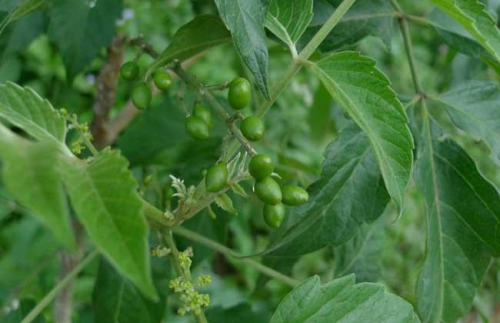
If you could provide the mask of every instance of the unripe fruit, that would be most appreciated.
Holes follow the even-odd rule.
[[[168,73],[163,71],[159,71],[154,74],[153,80],[156,87],[160,90],[164,91],[169,89],[172,85],[173,81],[172,80],[172,76]]]
[[[251,99],[251,86],[249,82],[244,78],[239,77],[233,80],[230,84],[228,95],[228,100],[231,107],[236,110],[241,110],[247,106]]]
[[[254,187],[255,193],[260,200],[266,204],[275,205],[281,202],[282,198],[282,194],[280,186],[271,177],[267,177],[261,180],[256,181]]]
[[[209,130],[208,126],[202,118],[194,116],[190,116],[186,118],[185,123],[185,127],[188,134],[194,139],[201,140],[205,140],[209,138]]]
[[[199,103],[196,103],[193,109],[193,115],[200,118],[204,120],[204,121],[210,129],[213,127],[211,115],[209,109]]]
[[[274,169],[274,165],[270,156],[265,154],[259,154],[252,157],[249,164],[249,171],[252,177],[253,177],[257,180],[260,180],[270,176]]]
[[[228,171],[226,162],[221,162],[208,169],[205,179],[205,184],[207,192],[217,192],[223,189],[227,185],[228,175]]]
[[[133,87],[131,95],[132,101],[135,107],[139,109],[143,109],[147,108],[150,104],[151,103],[152,95],[151,91],[147,84],[143,83],[139,83]]]
[[[303,204],[307,202],[309,198],[309,195],[307,191],[301,187],[293,185],[289,185],[282,188],[282,200],[284,204],[292,206],[295,206]]]
[[[276,229],[280,227],[285,217],[285,212],[286,212],[285,208],[283,204],[280,203],[276,205],[265,205],[263,209],[263,213],[265,222],[271,227]]]
[[[120,74],[123,79],[126,80],[130,81],[136,79],[139,73],[139,68],[136,62],[132,61],[129,61],[122,66],[120,70]]]
[[[242,133],[245,137],[247,139],[251,141],[256,141],[260,140],[263,136],[265,131],[265,127],[263,122],[261,118],[255,116],[251,116],[246,118],[241,122],[240,128]]]

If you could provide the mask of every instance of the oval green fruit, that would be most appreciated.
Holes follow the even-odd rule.
[[[228,100],[231,107],[236,110],[240,110],[246,107],[249,103],[251,99],[251,86],[247,79],[239,77],[233,80],[230,84],[228,95]]]
[[[194,116],[190,116],[186,118],[185,123],[185,127],[188,134],[194,139],[201,140],[205,140],[209,138],[209,130],[208,126],[202,118]]]
[[[210,129],[213,127],[211,115],[209,109],[197,102],[194,107],[193,110],[193,115],[202,119],[203,119],[209,128]]]
[[[265,205],[263,209],[263,213],[265,222],[271,227],[276,229],[280,227],[285,217],[286,210],[285,210],[284,204],[280,203],[276,205]]]
[[[123,79],[130,81],[136,79],[139,74],[139,68],[136,62],[132,61],[129,61],[122,66],[120,70],[120,74]]]
[[[253,177],[257,180],[260,180],[270,176],[274,170],[274,165],[270,156],[265,154],[259,154],[252,157],[249,164],[249,171],[252,177]]]
[[[227,164],[223,162],[221,162],[208,169],[205,179],[205,184],[207,192],[217,192],[223,189],[227,184],[228,177],[228,173]]]
[[[254,189],[255,193],[260,200],[266,204],[275,205],[281,202],[282,198],[282,193],[280,187],[275,180],[270,177],[267,177],[263,179],[255,182]]]
[[[251,141],[256,141],[260,140],[263,136],[265,131],[265,127],[263,122],[262,119],[256,116],[251,116],[246,118],[241,122],[240,129],[245,138]]]
[[[307,191],[301,187],[294,185],[287,185],[289,186],[284,186],[282,189],[282,200],[284,204],[292,206],[295,206],[303,204],[307,202],[309,198],[309,195]]]
[[[173,82],[172,77],[169,73],[163,71],[159,71],[154,74],[153,79],[155,85],[158,89],[163,91],[167,90],[171,87]]]
[[[150,89],[146,83],[139,83],[133,87],[131,95],[132,101],[135,107],[139,109],[145,109],[150,105],[152,98],[152,94]]]

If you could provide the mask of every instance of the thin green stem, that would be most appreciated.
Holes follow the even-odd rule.
[[[391,0],[391,3],[396,10],[402,14],[402,17],[398,19],[399,26],[401,31],[404,43],[406,53],[409,65],[413,83],[416,93],[423,96],[424,92],[421,85],[418,77],[417,70],[415,62],[413,48],[411,40],[409,28],[406,16],[404,12],[399,4],[396,0]]]
[[[176,234],[184,237],[191,240],[204,245],[223,254],[228,257],[232,257],[268,276],[288,285],[294,287],[300,282],[260,263],[248,258],[244,258],[236,252],[225,246],[216,242],[185,228],[181,227],[176,227],[172,228],[172,232]]]
[[[271,99],[263,102],[261,106],[257,110],[257,115],[261,117],[265,115],[272,105],[273,105],[277,98],[294,76],[300,69],[302,65],[302,62],[307,61],[314,52],[347,12],[349,8],[353,5],[356,0],[344,0],[337,8],[334,12],[300,53],[292,62],[285,71],[285,73],[271,90]]]
[[[186,71],[178,64],[173,68],[173,69],[179,77],[183,79],[186,83],[195,89],[202,98],[203,96],[216,112],[219,116],[226,124],[228,128],[231,133],[245,148],[251,156],[256,155],[257,153],[250,143],[243,135],[237,126],[235,125],[234,120],[231,116],[222,106],[218,101],[211,91],[207,89],[204,85],[197,81],[195,77]]]
[[[66,285],[72,281],[98,254],[98,250],[94,250],[84,259],[70,272],[38,303],[28,314],[20,323],[28,323],[33,321],[50,303]]]

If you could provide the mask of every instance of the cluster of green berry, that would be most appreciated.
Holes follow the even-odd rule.
[[[292,185],[281,187],[273,177],[274,165],[270,157],[264,154],[259,154],[252,157],[249,166],[249,172],[255,180],[254,189],[256,195],[265,205],[263,211],[264,218],[267,224],[274,228],[278,228],[284,220],[285,214],[285,205],[296,206],[307,202],[309,196],[306,190],[298,186]],[[194,106],[191,114],[186,117],[185,122],[186,133],[195,140],[208,140],[213,125],[210,110],[197,101]],[[244,109],[250,103],[252,94],[249,80],[238,76],[229,84],[228,101],[231,108],[237,111]],[[228,184],[229,171],[227,163],[221,161],[208,169],[205,175],[205,187],[208,192],[217,193],[224,189]],[[259,141],[263,136],[266,129],[261,118],[257,116],[247,116],[240,122],[240,131],[248,141]],[[132,90],[132,100],[137,109],[144,109],[148,107],[152,96],[149,87],[144,83],[138,83]],[[154,85],[161,90],[168,90],[172,84],[172,77],[167,72],[159,71],[154,74]],[[140,72],[136,63],[132,61],[123,65],[121,71],[122,77],[127,80],[135,80]]]
[[[296,206],[307,203],[309,196],[306,190],[296,185],[290,185],[281,187],[273,177],[274,165],[270,156],[263,154],[259,154],[251,158],[249,165],[249,171],[251,175],[255,180],[254,191],[256,195],[265,205],[263,211],[264,219],[269,226],[273,228],[279,228],[283,221],[285,216],[285,208],[284,204],[291,206]]]
[[[144,82],[140,82],[134,86],[131,93],[131,98],[133,103],[136,108],[141,110],[146,109],[150,105],[152,98],[152,93],[148,85]],[[156,71],[153,76],[153,81],[155,85],[159,90],[164,91],[169,90],[172,85],[173,80],[171,75],[167,72],[163,71]],[[139,68],[138,64],[134,61],[130,61],[121,66],[120,74],[123,79],[128,81],[132,81],[136,80],[139,75]]]
[[[205,140],[209,138],[209,133],[213,126],[210,111],[198,102],[197,102],[194,107],[191,115],[186,118],[185,125],[187,133],[194,139],[201,140]],[[245,108],[251,100],[251,84],[244,78],[239,77],[233,80],[230,84],[228,94],[228,101],[231,107],[235,110],[240,110]],[[254,141],[258,141],[263,137],[265,129],[264,124],[260,118],[255,116],[250,116],[241,121],[240,130],[247,140]]]

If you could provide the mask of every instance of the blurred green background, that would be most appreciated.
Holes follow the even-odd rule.
[[[423,259],[425,244],[425,217],[424,202],[413,182],[407,190],[407,206],[402,217],[398,219],[394,206],[390,205],[381,219],[370,230],[369,241],[350,241],[346,246],[321,250],[285,264],[281,268],[301,280],[318,273],[324,281],[352,272],[356,272],[358,281],[384,282],[388,289],[414,303],[414,287]],[[189,185],[196,185],[202,178],[201,172],[217,160],[224,129],[222,124],[216,125],[210,140],[201,144],[188,138],[183,127],[183,113],[177,101],[175,88],[169,92],[155,97],[152,108],[140,115],[123,133],[115,144],[130,161],[135,174],[140,184],[150,174],[153,182],[142,187],[145,197],[160,206],[172,203],[169,174],[182,178]],[[267,130],[265,138],[256,145],[258,151],[269,153],[278,164],[278,171],[285,182],[309,186],[317,177],[321,168],[323,150],[335,138],[346,121],[346,116],[311,73],[303,70],[294,78],[265,119]],[[66,72],[58,49],[48,35],[40,31],[47,22],[43,13],[35,13],[8,27],[0,37],[0,82],[11,81],[33,88],[57,108],[64,108],[79,115],[80,120],[92,122],[92,107],[96,94],[95,80],[107,56],[104,49],[73,82],[67,82]],[[56,256],[60,247],[50,234],[0,187],[0,318],[15,306],[18,298],[38,300],[54,286],[60,268]],[[195,272],[212,273],[214,280],[206,289],[211,296],[211,305],[207,315],[216,318],[221,309],[239,305],[252,318],[268,319],[279,302],[289,291],[289,287],[277,282],[267,282],[256,272],[236,261],[227,259],[191,242],[179,239],[182,249],[193,244],[195,253]],[[440,93],[469,79],[498,80],[498,73],[476,58],[464,55],[446,45],[436,31],[428,26],[412,24],[410,28],[421,82],[428,93]],[[215,13],[213,2],[202,0],[169,0],[159,1],[125,0],[116,32],[134,37],[140,34],[159,51],[166,47],[176,31],[199,13]],[[216,221],[203,212],[185,225],[246,254],[252,254],[265,249],[272,233],[261,218],[261,204],[253,197],[248,202],[234,195],[238,216],[230,215],[215,207]],[[386,44],[376,37],[368,36],[356,43],[342,48],[356,50],[375,59],[379,68],[388,75],[393,87],[404,103],[412,99],[414,91],[400,32],[394,23],[394,37]],[[230,43],[215,48],[201,56],[190,69],[205,84],[220,84],[239,75],[248,75]],[[494,260],[477,294],[472,312],[463,322],[500,322],[500,261]],[[488,179],[500,188],[500,169],[491,162],[487,146],[465,136],[448,122],[445,116],[436,111],[436,117],[449,125],[446,129],[472,156]],[[75,283],[74,322],[93,322],[91,299],[98,263],[85,270]],[[289,53],[279,43],[269,40],[271,85],[280,78],[290,59]],[[432,8],[430,1],[400,0],[401,6],[412,15],[426,16]],[[117,115],[128,100],[130,84],[120,80],[113,116]],[[155,277],[164,282],[170,277],[165,259],[154,261]],[[178,301],[170,295],[167,322],[188,322],[191,317],[179,318],[173,313]],[[500,13],[500,0],[487,2],[491,13]],[[144,54],[139,61],[142,70],[153,60]],[[125,54],[126,60],[134,59],[137,50],[128,47]],[[357,259],[349,259],[349,251],[362,249]],[[185,99],[189,107],[195,96],[189,91]],[[250,110],[254,109],[262,98],[256,95]],[[43,313],[50,322],[50,310]]]

